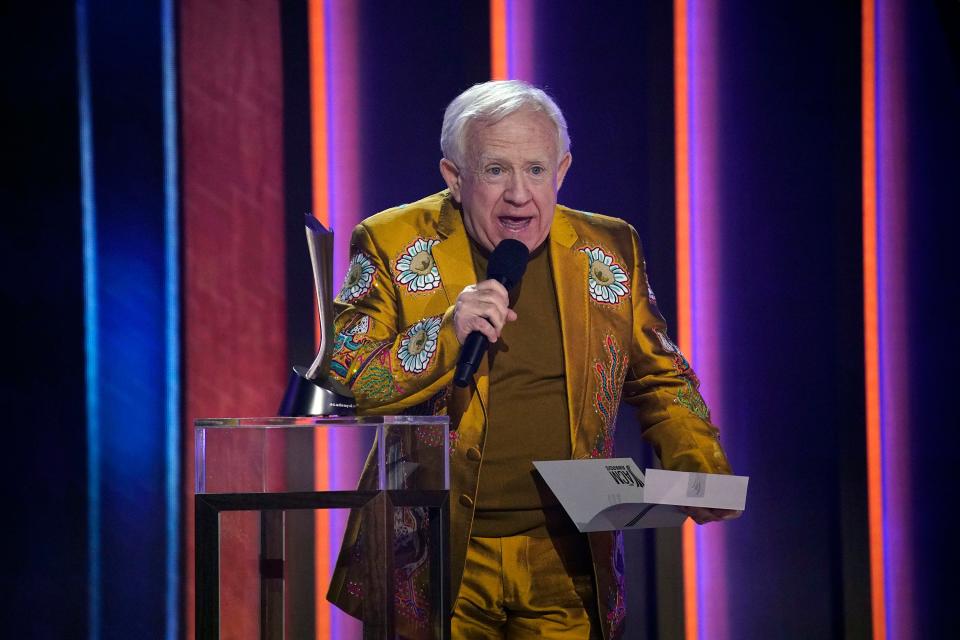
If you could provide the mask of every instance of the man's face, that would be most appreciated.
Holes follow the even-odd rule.
[[[571,161],[570,153],[558,158],[556,127],[548,116],[540,112],[529,110],[520,110],[491,125],[474,122],[468,131],[465,167],[458,167],[445,158],[440,163],[441,172],[454,198],[461,203],[466,230],[471,237],[487,250],[493,250],[501,240],[511,238],[523,242],[531,252],[541,245],[549,234],[559,189]]]

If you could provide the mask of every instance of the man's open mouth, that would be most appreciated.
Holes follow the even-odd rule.
[[[531,217],[509,216],[499,216],[498,221],[502,227],[510,231],[519,232],[527,228],[530,224],[533,218]]]

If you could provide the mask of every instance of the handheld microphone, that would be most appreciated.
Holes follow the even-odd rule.
[[[520,282],[527,266],[529,251],[523,243],[514,239],[504,239],[496,246],[489,259],[487,271],[487,279],[492,279],[502,284],[508,291]],[[468,336],[463,345],[454,376],[454,383],[460,387],[466,387],[479,365],[488,348],[488,340],[484,334],[478,331],[473,331]]]

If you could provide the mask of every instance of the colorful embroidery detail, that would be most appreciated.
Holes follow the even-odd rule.
[[[687,379],[693,383],[695,387],[699,388],[700,382],[696,374],[682,353],[677,349],[674,354],[674,368],[679,375]]]
[[[351,365],[355,358],[357,353],[367,341],[365,335],[369,328],[369,316],[361,315],[358,319],[353,321],[347,328],[336,335],[330,366],[333,373],[342,379],[346,379]]]
[[[623,539],[622,533],[618,531],[614,535],[615,542],[612,549],[613,581],[608,598],[607,621],[610,627],[610,636],[615,637],[617,628],[622,624],[626,614],[625,601],[625,569]]]
[[[389,349],[381,348],[368,362],[357,377],[353,385],[353,389],[356,395],[367,398],[378,403],[384,403],[396,396],[403,394],[403,389],[395,380]]]
[[[685,378],[686,388],[678,391],[675,401],[686,408],[694,414],[704,420],[709,420],[710,413],[708,408],[697,388],[689,378]]]
[[[448,436],[449,442],[449,454],[451,457],[454,455],[460,436],[458,431],[450,431]]]
[[[396,262],[396,281],[405,287],[410,292],[428,291],[439,287],[441,283],[440,275],[432,255],[432,248],[440,241],[435,239],[431,240],[419,238],[406,248]]]
[[[369,316],[361,315],[357,321],[343,332],[351,336],[355,336],[365,334],[369,331],[369,323],[370,319]]]
[[[406,332],[406,336],[402,339],[397,354],[403,368],[407,373],[419,374],[425,371],[436,351],[442,317],[435,316],[419,321]]]
[[[606,304],[617,304],[621,298],[629,295],[628,276],[621,265],[614,261],[613,255],[609,254],[599,247],[585,247],[579,250],[589,257],[588,280],[590,296],[598,302]]]
[[[414,622],[416,626],[424,626],[429,622],[430,604],[425,586],[426,580],[425,571],[428,567],[428,552],[425,535],[429,528],[428,512],[424,507],[400,508],[394,511],[394,555],[397,566],[394,573],[395,589],[395,603],[397,612]]]
[[[445,444],[445,434],[448,428],[443,425],[418,425],[415,430],[418,443],[426,447],[439,447]]]
[[[369,257],[360,250],[352,256],[339,296],[341,302],[348,302],[359,298],[365,295],[371,290],[376,269]]]
[[[676,345],[662,329],[658,328],[654,328],[653,330],[659,340],[663,350],[669,353],[679,353],[679,349]]]
[[[700,382],[696,374],[682,353],[675,347],[674,356],[674,369],[683,379],[685,383],[685,388],[678,391],[675,402],[683,406],[703,420],[709,420],[710,416],[709,410],[699,391]]]
[[[615,423],[620,400],[621,391],[626,372],[626,358],[615,338],[611,335],[607,335],[604,340],[605,348],[608,358],[606,364],[599,361],[594,362],[594,372],[597,384],[597,390],[594,397],[594,408],[603,420],[603,425],[596,439],[590,457],[597,458],[613,456]]]

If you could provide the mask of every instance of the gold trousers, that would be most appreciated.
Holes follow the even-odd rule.
[[[461,640],[525,639],[532,638],[594,640],[602,637],[597,611],[590,553],[585,535],[569,535],[555,538],[519,536],[496,538],[471,537],[468,545],[464,572],[452,619],[452,637]]]

